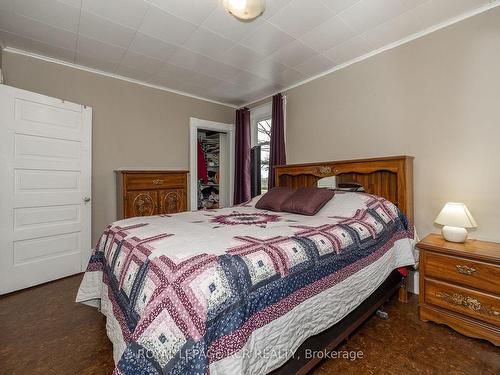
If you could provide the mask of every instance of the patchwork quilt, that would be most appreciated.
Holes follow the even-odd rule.
[[[355,308],[377,288],[395,268],[414,264],[414,229],[396,206],[383,198],[362,193],[339,192],[313,217],[255,209],[256,199],[240,206],[216,210],[133,218],[116,222],[108,226],[95,247],[78,293],[77,300],[100,308],[107,318],[107,332],[114,346],[115,374],[206,374],[266,373],[285,363],[305,339],[333,325]]]

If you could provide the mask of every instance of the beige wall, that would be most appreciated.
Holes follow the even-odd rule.
[[[478,230],[471,233],[471,237],[500,241],[500,7],[495,9],[466,20],[293,89],[287,91],[287,162],[293,163],[405,154],[414,155],[415,189],[415,222],[420,236],[440,229],[432,224],[445,201],[461,201],[467,204],[479,225]]]
[[[142,167],[184,169],[189,169],[189,117],[195,117],[218,122],[229,123],[234,122],[234,109],[204,101],[191,98],[56,64],[4,51],[3,60],[5,83],[12,86],[90,106],[93,108],[92,160],[92,195],[93,199],[92,216],[92,241],[95,243],[107,224],[116,218],[116,198],[114,170],[121,167]]]

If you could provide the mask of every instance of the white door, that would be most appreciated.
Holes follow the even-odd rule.
[[[91,204],[91,128],[92,108],[6,86],[0,84],[0,294],[6,293],[84,271],[90,256]]]

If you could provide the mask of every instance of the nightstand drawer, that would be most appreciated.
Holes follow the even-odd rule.
[[[500,298],[497,296],[454,285],[439,281],[425,278],[425,302],[429,304],[433,305],[471,317],[500,327]]]
[[[139,190],[171,188],[183,188],[186,183],[186,175],[173,173],[169,174],[153,173],[143,173],[139,174],[126,174],[126,184],[128,190]]]
[[[426,252],[425,271],[426,276],[459,283],[479,289],[495,293],[500,293],[500,266],[496,265],[448,255],[440,254],[428,251]]]

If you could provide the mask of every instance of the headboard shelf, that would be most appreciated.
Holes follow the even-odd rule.
[[[381,196],[396,204],[412,223],[413,221],[413,156],[391,156],[374,158],[309,163],[275,166],[276,185],[296,188],[317,186],[317,181],[324,177],[336,176],[337,183],[347,183],[354,182],[362,185],[367,193]]]

